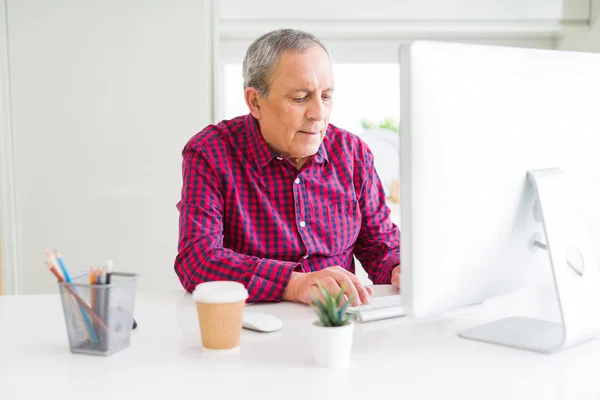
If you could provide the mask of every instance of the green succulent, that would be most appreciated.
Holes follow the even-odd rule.
[[[343,284],[339,292],[334,294],[327,291],[319,282],[318,286],[322,299],[315,295],[313,295],[313,301],[311,305],[314,309],[322,325],[328,327],[336,327],[345,325],[352,318],[351,314],[346,313],[347,308],[349,307],[353,299],[351,298],[344,300],[345,288],[346,284]]]

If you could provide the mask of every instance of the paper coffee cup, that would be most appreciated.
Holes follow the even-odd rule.
[[[230,350],[239,348],[242,329],[243,313],[248,293],[243,284],[231,281],[214,281],[198,284],[194,290],[193,297],[196,304],[202,343],[203,348],[214,350]]]

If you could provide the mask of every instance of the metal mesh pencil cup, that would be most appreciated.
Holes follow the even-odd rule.
[[[98,355],[110,355],[129,346],[131,335],[136,288],[138,274],[112,272],[110,284],[89,284],[89,274],[85,273],[73,277],[70,283],[64,282],[58,282],[59,286],[70,348],[71,352]]]

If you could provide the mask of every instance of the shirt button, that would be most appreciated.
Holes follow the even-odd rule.
[[[303,259],[307,259],[309,256],[310,255],[307,255],[303,256]]]
[[[300,179],[298,178],[296,178],[294,182],[295,184],[299,184],[300,183]]]
[[[306,225],[305,221],[301,221],[299,225],[301,226],[299,227],[305,227]]]
[[[275,157],[279,160],[282,160],[282,157]]]

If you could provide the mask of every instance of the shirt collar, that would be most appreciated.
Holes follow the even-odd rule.
[[[260,131],[260,128],[257,121],[252,114],[248,114],[246,118],[246,129],[248,137],[248,150],[253,158],[258,168],[261,169],[270,163],[272,159],[278,156],[278,154],[271,150],[265,141]]]
[[[328,127],[325,136],[317,152],[314,156],[314,162],[321,164],[327,164],[329,161],[325,143],[328,139],[328,135],[330,132],[329,125]]]
[[[246,117],[246,129],[248,136],[248,150],[252,156],[257,167],[261,169],[267,165],[275,158],[281,158],[281,156],[272,150],[267,144],[262,136],[258,122],[253,115],[249,113]],[[324,140],[319,147],[318,151],[313,157],[314,162],[321,164],[329,162]],[[329,132],[329,126],[325,138],[326,140]]]

